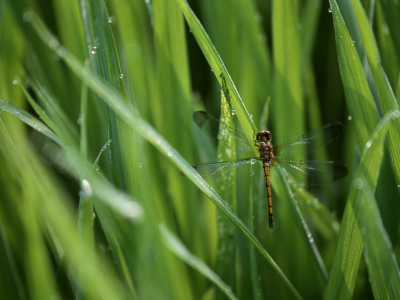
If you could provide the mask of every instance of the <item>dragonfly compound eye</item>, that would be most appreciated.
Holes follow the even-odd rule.
[[[256,137],[258,141],[265,142],[269,141],[268,142],[272,139],[272,135],[269,131],[265,130],[263,130],[258,132]]]

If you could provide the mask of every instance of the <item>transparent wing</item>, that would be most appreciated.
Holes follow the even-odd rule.
[[[328,144],[334,140],[338,135],[344,131],[344,127],[342,123],[337,122],[326,125],[320,128],[308,133],[288,139],[278,144],[273,146],[274,155],[282,157],[292,157],[312,152]]]
[[[279,159],[276,163],[271,163],[271,181],[281,186],[281,182],[278,177],[278,175],[289,183],[295,183],[300,187],[320,185],[328,183],[342,179],[348,175],[348,169],[342,164],[338,162],[328,161],[310,161],[288,160]]]
[[[260,160],[256,158],[245,158],[247,159],[243,159],[232,161],[218,162],[205,164],[193,165],[193,169],[194,167],[200,175],[204,177],[207,176],[213,176],[220,173],[223,173],[231,171],[239,167],[249,163],[253,160]]]
[[[206,112],[202,111],[197,111],[193,113],[193,119],[197,126],[208,134],[216,141],[218,141],[218,135],[221,134],[225,136],[232,136],[235,140],[237,148],[243,152],[252,153],[254,154],[254,151],[257,151],[257,147],[255,147],[255,143],[250,137],[243,133],[234,129]],[[221,127],[221,132],[219,131]]]

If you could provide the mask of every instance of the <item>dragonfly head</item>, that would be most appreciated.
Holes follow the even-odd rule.
[[[257,133],[256,138],[258,142],[270,142],[272,138],[272,134],[268,131],[266,130],[262,130]]]

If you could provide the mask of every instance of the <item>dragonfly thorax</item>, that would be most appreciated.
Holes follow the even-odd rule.
[[[265,130],[261,130],[263,131],[259,131],[256,136],[256,140],[261,143],[268,143],[270,142],[272,138],[272,134],[269,131]]]

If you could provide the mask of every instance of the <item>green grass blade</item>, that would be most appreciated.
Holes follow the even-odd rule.
[[[50,119],[42,108],[36,103],[32,97],[28,92],[24,86],[23,86],[18,78],[14,78],[14,83],[16,80],[19,87],[20,87],[29,103],[42,120],[59,136],[62,136],[62,133],[54,122]]]
[[[262,16],[257,10],[256,3],[244,0],[229,2],[206,0],[200,2],[200,7],[202,8],[201,15],[210,37],[232,79],[240,93],[248,111],[252,114],[252,118],[255,124],[259,124],[260,117],[259,110],[264,104],[268,96],[271,96],[272,92],[271,65],[267,38],[262,28],[263,27]],[[229,34],[227,34],[227,28],[229,28]]]
[[[219,79],[220,74],[222,73],[226,79],[228,87],[231,93],[232,104],[236,112],[240,122],[244,130],[248,135],[252,135],[257,129],[252,120],[230,76],[228,71],[211,41],[200,22],[193,12],[186,0],[177,0],[189,26],[195,38],[217,79]]]
[[[392,39],[396,49],[398,60],[400,57],[400,31],[397,29],[400,28],[400,9],[398,4],[399,3],[394,0],[381,0],[383,1],[379,1],[382,7],[382,9],[386,17]]]
[[[155,50],[157,65],[156,74],[157,78],[156,85],[159,92],[159,96],[155,104],[159,109],[151,108],[156,130],[176,149],[189,161],[194,162],[194,149],[190,139],[184,138],[178,133],[184,128],[189,128],[193,125],[190,98],[190,77],[183,15],[175,0],[154,0],[153,5],[153,10],[155,38]],[[197,249],[193,252],[200,257],[204,257],[203,248],[198,246],[202,243],[199,238],[201,234],[197,219],[199,218],[198,205],[191,201],[187,201],[187,195],[193,194],[195,187],[186,183],[180,176],[176,176],[177,170],[173,165],[168,163],[165,167],[165,173],[161,180],[175,193],[171,199],[176,210],[179,225],[182,229],[182,239],[190,248]]]
[[[79,3],[81,9],[81,13],[85,36],[86,47],[91,63],[91,68],[103,78],[107,82],[114,86],[125,97],[125,91],[121,69],[119,63],[119,59],[111,29],[104,1],[81,0]],[[118,183],[118,186],[124,187],[124,179],[120,170],[124,169],[122,162],[123,158],[121,154],[123,145],[120,144],[120,135],[118,121],[115,116],[114,112],[107,107],[108,125],[108,136],[113,142],[111,145],[111,153],[113,180]]]
[[[319,233],[323,235],[325,239],[333,241],[337,241],[337,237],[339,233],[340,225],[338,221],[329,210],[326,206],[321,203],[316,197],[304,190],[299,190],[298,194],[303,203],[304,210],[309,214],[313,221],[315,227],[318,228]]]
[[[378,123],[378,116],[377,109],[375,105],[363,71],[362,65],[358,56],[357,51],[347,29],[338,7],[336,1],[332,0],[330,2],[335,30],[335,37],[342,80],[345,92],[347,105],[354,124],[355,132],[357,132],[356,139],[358,148],[363,149],[369,138],[370,134]]]
[[[364,243],[363,242],[360,231],[364,223],[364,209],[362,203],[366,197],[374,193],[379,175],[382,157],[379,153],[382,153],[387,130],[393,115],[390,113],[383,118],[374,131],[363,151],[361,158],[361,163],[351,189],[344,215],[339,236],[339,240],[325,293],[324,299],[351,299],[353,295],[355,285]]]
[[[148,120],[152,117],[157,120],[163,116],[157,110],[151,109],[153,105],[161,105],[162,102],[157,95],[158,91],[157,86],[153,44],[152,22],[148,15],[146,5],[151,7],[151,3],[140,1],[115,0],[108,3],[111,7],[111,14],[115,14],[119,18],[112,18],[112,28],[117,24],[122,45],[124,46],[121,58],[121,66],[126,74],[124,75],[124,79],[131,98],[136,99],[134,103],[144,118]],[[144,100],[146,99],[156,99],[153,103]]]
[[[124,254],[116,237],[114,236],[113,242],[114,246],[118,251],[117,254],[117,258],[119,262],[118,265],[121,269],[121,272],[124,276],[125,281],[130,291],[130,295],[131,295],[133,300],[137,300],[139,299],[137,294],[136,289],[134,284],[130,273],[129,272],[129,267],[126,260],[124,256]]]
[[[270,53],[268,43],[268,38],[263,30],[263,26],[262,17],[257,9],[255,1],[242,0],[238,2],[238,13],[242,15],[239,25],[240,38],[238,48],[241,49],[240,53],[239,68],[240,76],[237,85],[246,104],[248,111],[252,113],[255,124],[259,124],[261,119],[260,108],[264,106],[268,98],[272,96],[273,91],[272,84],[272,70]],[[261,127],[262,130],[267,127]],[[226,32],[226,27],[223,28]]]
[[[297,218],[298,222],[296,223],[301,224],[304,231],[303,237],[307,239],[308,244],[313,254],[313,258],[319,268],[320,274],[325,282],[327,281],[328,277],[328,273],[326,269],[320,253],[314,241],[312,234],[308,225],[307,224],[298,204],[297,196],[292,188],[287,181],[282,182],[280,187],[276,186],[275,188],[280,198],[286,200],[287,205],[291,207],[293,215]],[[284,178],[282,173],[281,180]],[[287,201],[288,198],[291,201]],[[285,188],[281,187],[285,186]]]
[[[301,58],[302,65],[302,69],[306,68],[305,62],[307,65],[310,60],[312,51],[314,44],[317,31],[317,26],[318,18],[321,14],[322,1],[320,0],[312,1],[314,0],[308,0],[305,5],[301,14],[301,35],[302,59]]]
[[[63,144],[59,137],[44,124],[38,119],[30,114],[26,111],[5,100],[0,98],[0,109],[10,112],[22,121],[31,127],[49,138],[58,144],[58,145],[63,146]]]
[[[302,298],[278,266],[264,249],[261,244],[248,229],[244,224],[232,211],[220,197],[198,174],[186,160],[151,126],[139,116],[136,110],[127,105],[119,93],[107,85],[89,69],[84,67],[63,47],[58,47],[54,49],[58,55],[62,58],[75,74],[81,78],[87,85],[108,103],[122,121],[136,131],[153,145],[174,164],[196,185],[201,189],[222,212],[234,223],[255,246],[278,274],[291,292],[296,298],[300,299]],[[35,16],[31,22],[38,35],[47,43],[54,38],[40,20]]]
[[[378,45],[379,50],[382,61],[382,65],[385,71],[394,90],[396,88],[399,75],[400,67],[400,60],[397,54],[396,49],[394,45],[393,38],[386,21],[386,18],[382,9],[381,1],[376,3],[374,13],[374,27],[376,28],[374,31]]]
[[[393,92],[385,72],[382,67],[379,53],[373,33],[368,21],[366,14],[359,0],[352,0],[352,3],[357,19],[368,60],[370,66],[376,83],[380,99],[383,114],[386,114],[389,110],[398,109],[398,106]],[[389,143],[395,171],[396,171],[397,179],[400,183],[400,118],[396,118],[391,121],[389,132]]]
[[[21,178],[21,185],[26,190],[22,195],[27,214],[22,220],[27,225],[26,233],[30,236],[25,240],[27,244],[24,251],[27,251],[25,264],[32,278],[28,278],[31,290],[30,295],[37,299],[49,293],[53,295],[58,292],[53,291],[56,283],[51,279],[55,278],[54,270],[50,265],[50,258],[47,254],[50,247],[53,252],[53,259],[60,265],[62,259],[68,266],[72,277],[76,282],[80,275],[85,284],[80,286],[88,299],[125,299],[123,292],[115,274],[110,267],[109,263],[97,257],[96,252],[76,237],[76,228],[72,208],[63,193],[63,189],[56,180],[52,180],[51,175],[44,169],[40,159],[28,144],[24,146],[20,143],[18,148],[13,147],[8,139],[3,139],[3,129],[0,134],[1,146],[8,150],[10,161],[14,166]],[[100,264],[103,271],[104,275],[100,270]],[[98,287],[93,290],[93,285]],[[43,278],[49,278],[44,282]],[[43,242],[46,237],[46,243]]]
[[[375,200],[370,194],[365,198],[364,219],[364,227],[360,230],[365,244],[365,249],[364,253],[366,262],[368,267],[368,271],[373,293],[375,299],[396,299],[400,298],[400,270],[398,264],[391,242],[383,225],[381,217],[379,213],[379,209]]]
[[[216,270],[222,280],[234,290],[236,286],[235,282],[236,280],[235,264],[232,263],[235,259],[237,251],[235,243],[235,236],[236,228],[230,220],[222,216],[222,212],[218,211],[219,217],[217,217],[218,227],[218,245],[216,261]],[[234,213],[237,214],[236,191],[237,187],[236,182],[236,171],[217,174],[217,190],[221,198],[225,200]],[[217,161],[234,161],[236,158],[235,138],[224,136],[222,127],[220,130],[221,137],[218,141]],[[221,104],[221,115],[220,120],[229,126],[233,128],[233,117],[231,112],[230,99],[230,93],[224,77],[222,77]],[[223,297],[217,292],[216,297],[219,298]]]
[[[276,125],[275,132],[275,136],[280,140],[293,136],[305,133],[305,109],[302,95],[303,95],[301,80],[301,62],[300,35],[298,27],[298,6],[297,1],[292,0],[290,1],[274,1],[272,7],[273,49],[275,70],[274,71],[274,90],[273,99],[271,105],[274,112],[274,121]],[[283,123],[288,124],[285,126],[279,126]]]
[[[231,287],[228,285],[202,261],[191,253],[189,251],[181,241],[168,229],[164,225],[160,225],[160,231],[163,238],[165,244],[172,252],[207,278],[213,283],[230,299],[238,299],[233,293]]]
[[[263,299],[262,289],[260,279],[256,257],[256,253],[254,247],[254,245],[250,243],[250,247],[249,251],[251,279],[252,283],[253,291],[253,299],[258,300]],[[254,217],[253,184],[254,172],[253,167],[253,163],[250,164],[249,188],[249,200],[248,225],[250,233],[254,233]]]

